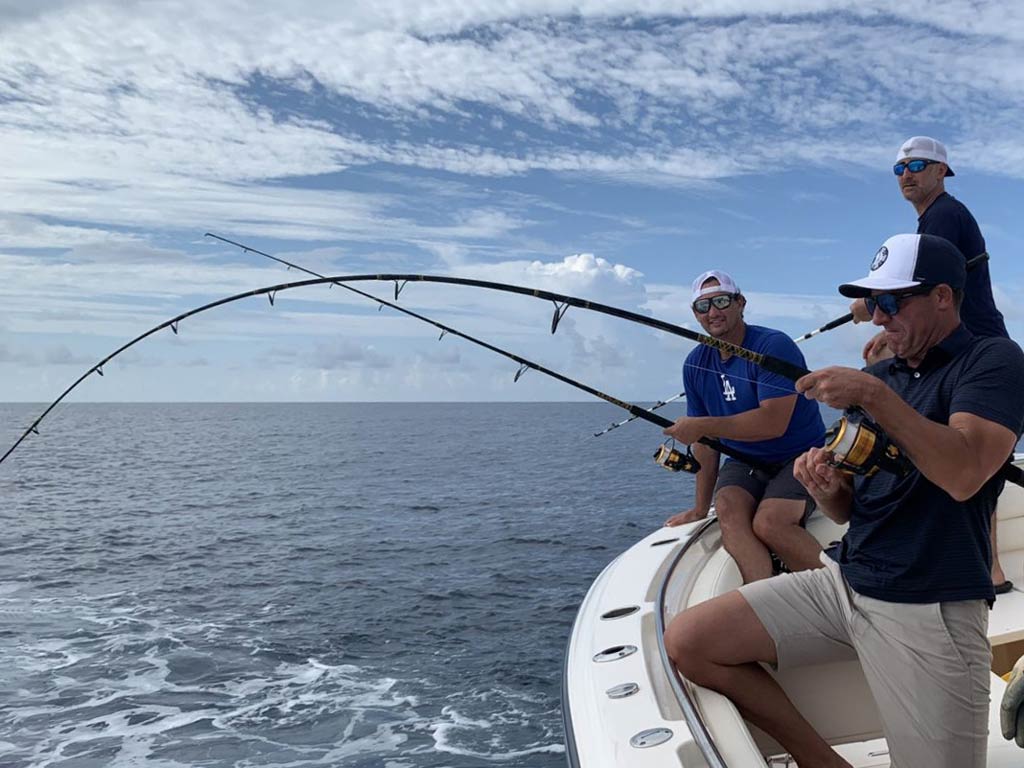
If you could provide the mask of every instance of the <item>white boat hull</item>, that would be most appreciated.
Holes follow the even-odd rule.
[[[739,586],[741,579],[733,561],[721,546],[717,522],[712,518],[685,526],[656,530],[618,557],[597,577],[580,607],[566,653],[563,705],[569,763],[584,768],[706,767],[751,768],[787,764],[782,747],[744,721],[730,700],[679,678],[670,665],[661,641],[664,626],[684,608]],[[856,768],[890,766],[878,712],[857,662],[812,666],[778,678],[796,705],[826,739]],[[1005,686],[1002,676],[1024,652],[1024,489],[1008,484],[1000,499],[998,514],[1000,560],[1016,589],[999,597],[990,616],[989,636],[993,649],[988,768],[1020,768],[1024,763],[1024,751],[1000,735],[999,706]],[[807,527],[824,545],[842,536],[842,528],[816,515]]]

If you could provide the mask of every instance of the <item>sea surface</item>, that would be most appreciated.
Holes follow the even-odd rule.
[[[443,766],[564,766],[560,695],[563,655],[575,613],[590,583],[609,561],[692,500],[691,476],[666,472],[651,461],[661,430],[640,420],[595,439],[591,434],[627,414],[603,403],[431,404],[73,404],[57,409],[0,467],[0,766],[69,768],[230,766],[431,768]],[[39,405],[0,405],[0,451],[4,451],[43,408]]]

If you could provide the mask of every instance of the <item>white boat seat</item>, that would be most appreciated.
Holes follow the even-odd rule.
[[[1014,590],[998,596],[989,617],[989,639],[993,648],[993,670],[998,674],[1007,672],[1024,651],[1024,622],[1020,621],[1024,613],[1024,488],[1008,483],[1001,494],[997,508],[997,540],[1000,563],[1006,576],[1014,585]]]
[[[1017,588],[1024,588],[1024,488],[1008,483],[1001,494],[997,508],[997,540],[1000,561],[1007,578],[1013,582]]]

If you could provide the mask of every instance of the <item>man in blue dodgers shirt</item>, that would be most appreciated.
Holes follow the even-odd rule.
[[[866,298],[875,324],[882,326],[896,358],[879,362],[862,371],[834,366],[814,372],[797,381],[798,392],[834,407],[862,406],[914,465],[905,477],[884,472],[852,478],[832,467],[825,449],[814,447],[796,461],[794,472],[827,517],[850,525],[841,543],[821,556],[826,568],[784,575],[750,584],[677,615],[665,635],[668,653],[685,678],[728,696],[748,720],[774,736],[802,766],[850,767],[816,732],[758,661],[784,668],[843,659],[858,659],[878,707],[893,765],[902,768],[983,768],[986,763],[991,652],[987,638],[988,610],[995,596],[990,577],[989,521],[1003,483],[998,474],[1024,428],[1024,353],[1009,338],[975,338],[959,319],[966,274],[963,257],[948,240],[928,235],[898,235],[889,239],[874,257],[868,277],[839,287],[844,296]]]
[[[771,553],[775,553],[790,570],[819,567],[821,547],[801,525],[811,505],[808,493],[793,477],[792,460],[812,446],[824,443],[824,427],[817,404],[797,396],[793,382],[753,363],[700,344],[685,358],[683,376],[688,412],[664,433],[691,446],[702,468],[696,476],[695,507],[671,517],[665,524],[675,526],[705,517],[714,501],[724,546],[736,562],[745,583],[769,577],[773,572]],[[692,285],[692,310],[707,335],[806,367],[805,360],[793,340],[779,331],[744,323],[745,299],[730,274],[713,269],[698,276]],[[730,457],[719,469],[719,452],[696,441],[705,436],[720,439],[726,446],[751,459],[751,464]]]

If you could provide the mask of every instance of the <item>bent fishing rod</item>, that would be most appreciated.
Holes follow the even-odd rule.
[[[683,337],[753,362],[770,371],[795,381],[811,372],[785,360],[761,353],[657,319],[612,306],[549,291],[475,279],[418,274],[394,273],[367,275],[343,275],[285,283],[252,290],[214,301],[183,313],[152,328],[116,350],[84,373],[63,392],[33,423],[0,459],[0,464],[32,433],[38,434],[38,425],[66,396],[92,373],[103,375],[103,366],[112,359],[149,336],[169,326],[176,335],[181,320],[219,306],[253,296],[266,295],[272,306],[277,293],[301,287],[324,284],[375,281],[393,282],[396,301],[403,287],[411,281],[461,285],[524,295],[551,301],[556,306],[550,327],[553,334],[569,306],[573,306],[621,318]],[[887,464],[887,471],[905,471],[907,464],[896,446],[889,441],[882,430],[861,411],[857,411],[854,418],[844,417],[833,427],[827,449],[843,449],[838,466],[849,472],[870,474]],[[1004,469],[1018,478],[1006,477],[1024,485],[1024,471],[1008,462]],[[672,423],[658,415],[659,422]],[[622,408],[623,403],[610,399]]]
[[[342,282],[332,282],[329,287],[337,286],[378,303],[378,310],[385,306],[438,328],[442,331],[439,341],[447,334],[451,334],[520,363],[521,367],[513,379],[516,383],[526,370],[532,368],[631,412],[630,419],[642,419],[664,428],[671,426],[674,422],[653,413],[654,408],[647,409],[620,400],[526,359],[418,313]],[[689,450],[685,455],[667,445],[654,454],[657,463],[675,471],[683,470],[693,472],[700,470],[699,463]],[[247,253],[254,253],[314,277],[327,279],[323,275],[298,264],[208,231],[204,236],[218,240],[238,248]],[[698,441],[726,455],[757,467],[767,469],[763,463],[730,448],[714,438],[703,438]]]
[[[150,336],[168,327],[177,336],[181,321],[221,306],[255,296],[266,295],[272,307],[277,294],[283,291],[314,285],[341,285],[377,302],[439,328],[442,332],[439,340],[447,334],[457,336],[510,359],[521,365],[513,380],[517,382],[525,371],[533,369],[606,401],[662,428],[671,427],[674,422],[639,406],[626,402],[539,364],[420,314],[344,284],[344,277],[319,277],[314,279],[276,285],[245,292],[211,302],[180,314],[153,327],[116,349],[86,371],[64,390],[22,434],[18,439],[0,458],[0,464],[31,434],[39,434],[38,426],[48,414],[88,377],[94,373],[104,376],[103,368],[113,359]],[[758,462],[712,438],[703,438],[699,441],[724,454],[759,467]],[[679,469],[695,472],[700,470],[699,462],[689,453],[677,460]],[[297,269],[303,268],[293,265]]]
[[[833,319],[822,326],[793,339],[794,343],[801,343],[820,334],[834,329],[854,320],[854,314],[850,312],[840,317]],[[986,251],[966,261],[966,270],[972,269],[987,261],[990,257]],[[649,410],[654,411],[672,402],[685,398],[685,392],[681,392],[671,397],[661,400],[651,406]],[[601,431],[594,433],[594,437],[598,437],[635,420],[632,416],[610,425]]]

